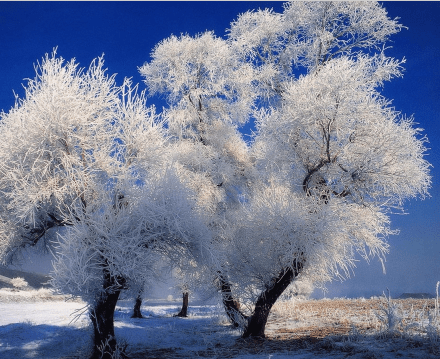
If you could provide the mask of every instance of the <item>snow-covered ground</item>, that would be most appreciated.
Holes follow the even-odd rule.
[[[380,303],[376,300],[315,300],[299,302],[286,302],[278,304],[270,317],[266,333],[268,338],[264,340],[240,340],[240,332],[230,327],[219,306],[190,302],[189,318],[172,317],[179,309],[179,302],[163,300],[146,300],[142,308],[145,319],[130,319],[133,302],[120,300],[115,315],[115,330],[119,344],[126,345],[131,358],[202,358],[269,359],[292,358],[298,359],[327,358],[385,358],[439,358],[440,336],[429,339],[426,334],[428,309],[432,309],[433,300],[422,302],[399,302],[402,318],[400,329],[407,327],[405,332],[386,333],[386,324],[375,313],[381,314]],[[0,359],[32,358],[45,359],[86,359],[90,351],[92,331],[82,301],[64,301],[62,297],[49,296],[47,290],[33,291],[0,291]],[[409,329],[410,319],[417,325]]]

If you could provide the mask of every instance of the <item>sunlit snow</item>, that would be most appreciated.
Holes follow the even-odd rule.
[[[359,299],[309,300],[278,302],[269,321],[266,340],[242,340],[239,332],[230,326],[220,307],[214,304],[190,303],[189,318],[172,317],[178,312],[180,301],[163,300],[145,300],[142,310],[145,319],[130,319],[133,303],[129,300],[119,301],[115,315],[115,332],[119,343],[128,345],[127,349],[131,358],[195,358],[272,359],[293,358],[297,359],[328,358],[437,358],[440,342],[430,343],[423,333],[428,324],[426,319],[422,320],[421,313],[432,307],[433,299],[426,300],[426,307],[420,300],[421,309],[412,304],[406,315],[411,314],[421,329],[418,334],[405,334],[392,336],[385,334],[380,322],[371,310],[359,310],[358,316],[347,308],[354,305],[358,308],[366,308],[375,304],[374,300]],[[0,292],[0,358],[5,359],[30,358],[59,359],[78,359],[87,358],[90,352],[92,330],[82,301],[65,301],[60,297],[43,295],[44,291],[12,291],[3,289]],[[371,326],[367,334],[363,335],[347,329],[348,334],[341,334],[348,325],[358,328]],[[15,293],[14,303],[9,298]],[[330,329],[334,333],[325,334]]]

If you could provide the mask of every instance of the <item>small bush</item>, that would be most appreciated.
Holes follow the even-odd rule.
[[[21,289],[22,288],[28,287],[28,284],[25,279],[20,277],[16,277],[11,280],[11,283],[14,287],[15,288]]]
[[[425,329],[428,338],[430,343],[430,351],[436,354],[440,353],[440,319],[439,296],[439,288],[440,282],[437,282],[436,289],[436,293],[435,306],[434,311],[428,311],[428,318],[429,322]]]
[[[391,299],[390,291],[388,289],[388,297],[384,292],[384,299],[385,303],[380,305],[381,313],[376,313],[376,315],[379,320],[385,328],[384,334],[393,336],[399,334],[400,334],[400,330],[402,326],[402,319],[403,319],[401,306],[396,303],[394,303]]]

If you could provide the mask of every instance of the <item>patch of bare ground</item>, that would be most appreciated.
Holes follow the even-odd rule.
[[[385,357],[426,358],[440,358],[440,347],[438,342],[434,343],[426,336],[426,326],[429,321],[429,315],[433,313],[435,303],[435,299],[393,299],[392,303],[399,309],[396,313],[401,319],[399,327],[392,333],[388,331],[388,323],[383,318],[388,304],[384,298],[377,299],[344,299],[307,301],[299,302],[282,302],[275,305],[269,318],[266,330],[267,337],[264,343],[265,349],[269,353],[290,348],[307,349],[316,352],[342,352],[348,358],[381,358]]]
[[[336,299],[332,300],[316,300],[297,302],[286,302],[276,303],[268,320],[266,332],[269,339],[294,339],[306,337],[315,338],[323,338],[334,335],[347,335],[354,332],[361,334],[368,334],[377,333],[384,329],[385,323],[379,320],[378,315],[383,312],[382,308],[387,305],[383,299]],[[402,318],[402,325],[407,327],[410,323],[427,321],[429,311],[433,310],[435,305],[435,299],[393,299],[392,302],[398,305]]]
[[[434,308],[434,299],[415,299],[393,300],[394,303],[399,305],[399,312],[402,316],[402,332],[386,334],[386,324],[377,318],[387,303],[382,299],[336,299],[334,300],[320,300],[281,302],[275,305],[269,318],[264,339],[253,338],[230,340],[210,342],[205,348],[193,352],[195,358],[216,358],[233,359],[249,355],[259,357],[274,354],[283,355],[287,358],[293,357],[299,353],[309,353],[310,357],[325,358],[329,355],[335,358],[371,359],[406,358],[420,358],[429,359],[440,358],[439,346],[432,345],[424,333],[423,323],[428,322],[428,312]],[[180,359],[189,357],[186,348],[169,348],[142,351],[134,354],[130,358],[157,358]],[[412,323],[418,323],[413,329],[404,329]]]

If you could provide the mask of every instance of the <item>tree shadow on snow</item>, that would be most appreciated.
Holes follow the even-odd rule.
[[[217,314],[213,306],[190,306],[188,310],[188,318],[182,318],[173,316],[180,310],[179,305],[172,304],[164,305],[142,306],[142,313],[145,319],[130,318],[133,310],[128,306],[118,306],[115,313],[115,333],[120,344],[128,343],[128,355],[133,359],[142,358],[185,358],[197,356],[208,357],[215,355],[215,350],[226,345],[231,346],[240,335],[236,329],[222,320],[222,316]]]
[[[0,326],[0,358],[5,359],[32,358],[57,359],[79,359],[88,358],[92,344],[91,337],[92,332],[91,328],[76,328],[72,326],[34,325],[28,321],[21,323],[16,323]]]
[[[120,345],[128,344],[128,353],[131,358],[186,358],[194,356],[208,357],[217,356],[225,349],[233,347],[240,335],[238,331],[226,322],[222,316],[217,314],[214,306],[194,306],[189,308],[188,318],[173,317],[180,308],[177,304],[162,305],[142,306],[142,312],[144,319],[131,318],[132,310],[131,305],[118,305],[115,312],[115,333],[117,340]],[[81,359],[88,358],[91,354],[93,329],[91,325],[81,328],[73,326],[33,325],[31,321],[0,326],[0,358],[5,359],[30,358],[59,359]]]

